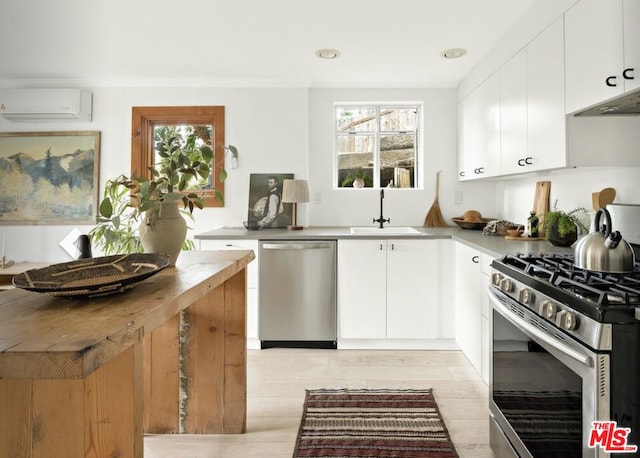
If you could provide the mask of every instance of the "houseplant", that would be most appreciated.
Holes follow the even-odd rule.
[[[348,173],[341,183],[342,187],[345,187],[351,184],[354,188],[361,188],[365,187],[366,183],[371,180],[366,170],[362,168],[357,168]]]
[[[176,133],[176,127],[163,127],[156,132],[155,143],[155,151],[160,159],[159,163],[149,167],[150,177],[132,177],[121,175],[106,182],[103,199],[99,208],[98,225],[89,232],[92,243],[107,255],[121,252],[161,251],[150,242],[145,241],[159,232],[160,219],[170,219],[173,226],[166,230],[175,236],[171,238],[170,247],[161,250],[170,254],[176,258],[181,249],[193,249],[193,241],[186,241],[186,223],[179,210],[178,203],[182,202],[183,208],[182,213],[191,217],[194,209],[204,207],[203,195],[196,190],[209,182],[214,154],[210,146],[196,142],[197,133],[193,133],[183,136]],[[236,156],[238,150],[231,144],[223,148]],[[219,179],[223,182],[226,178],[226,171],[222,168]],[[216,198],[221,201],[223,195],[215,189]]]
[[[556,246],[570,247],[577,239],[578,235],[588,233],[588,229],[584,219],[589,217],[585,208],[579,207],[567,212],[557,209],[557,201],[552,211],[548,212],[544,215],[544,221],[545,235],[548,241]]]

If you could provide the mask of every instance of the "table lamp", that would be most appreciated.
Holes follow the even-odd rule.
[[[297,204],[309,202],[309,193],[307,180],[295,179],[284,179],[283,184],[282,203],[293,203],[293,224],[287,226],[287,229],[292,230],[300,230],[304,227],[297,225]]]

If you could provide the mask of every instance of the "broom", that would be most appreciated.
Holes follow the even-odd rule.
[[[440,209],[439,202],[438,203],[439,195],[439,177],[440,171],[438,171],[436,175],[436,190],[435,197],[434,201],[425,218],[423,226],[426,227],[448,227],[448,225],[444,219]]]

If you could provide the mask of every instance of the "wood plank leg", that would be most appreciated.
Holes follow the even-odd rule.
[[[144,337],[144,432],[159,434],[176,434],[180,432],[179,425],[179,412],[180,406],[179,391],[179,339],[180,315],[178,314]]]
[[[142,349],[141,332],[138,332],[138,342],[83,379],[0,379],[0,456],[32,458],[67,458],[128,456],[141,458],[143,454],[142,414]]]
[[[211,434],[216,433],[232,434],[246,432],[246,269],[244,269],[186,309],[184,319],[187,323],[183,328],[182,340],[185,350],[182,355],[183,394],[186,398],[183,413],[183,431],[187,433]]]

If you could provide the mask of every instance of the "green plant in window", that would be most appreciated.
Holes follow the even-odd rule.
[[[361,168],[362,169],[356,169],[348,173],[342,181],[341,186],[346,187],[352,185],[354,181],[358,180],[362,180],[366,186],[371,186],[372,182],[370,177],[366,170]]]

